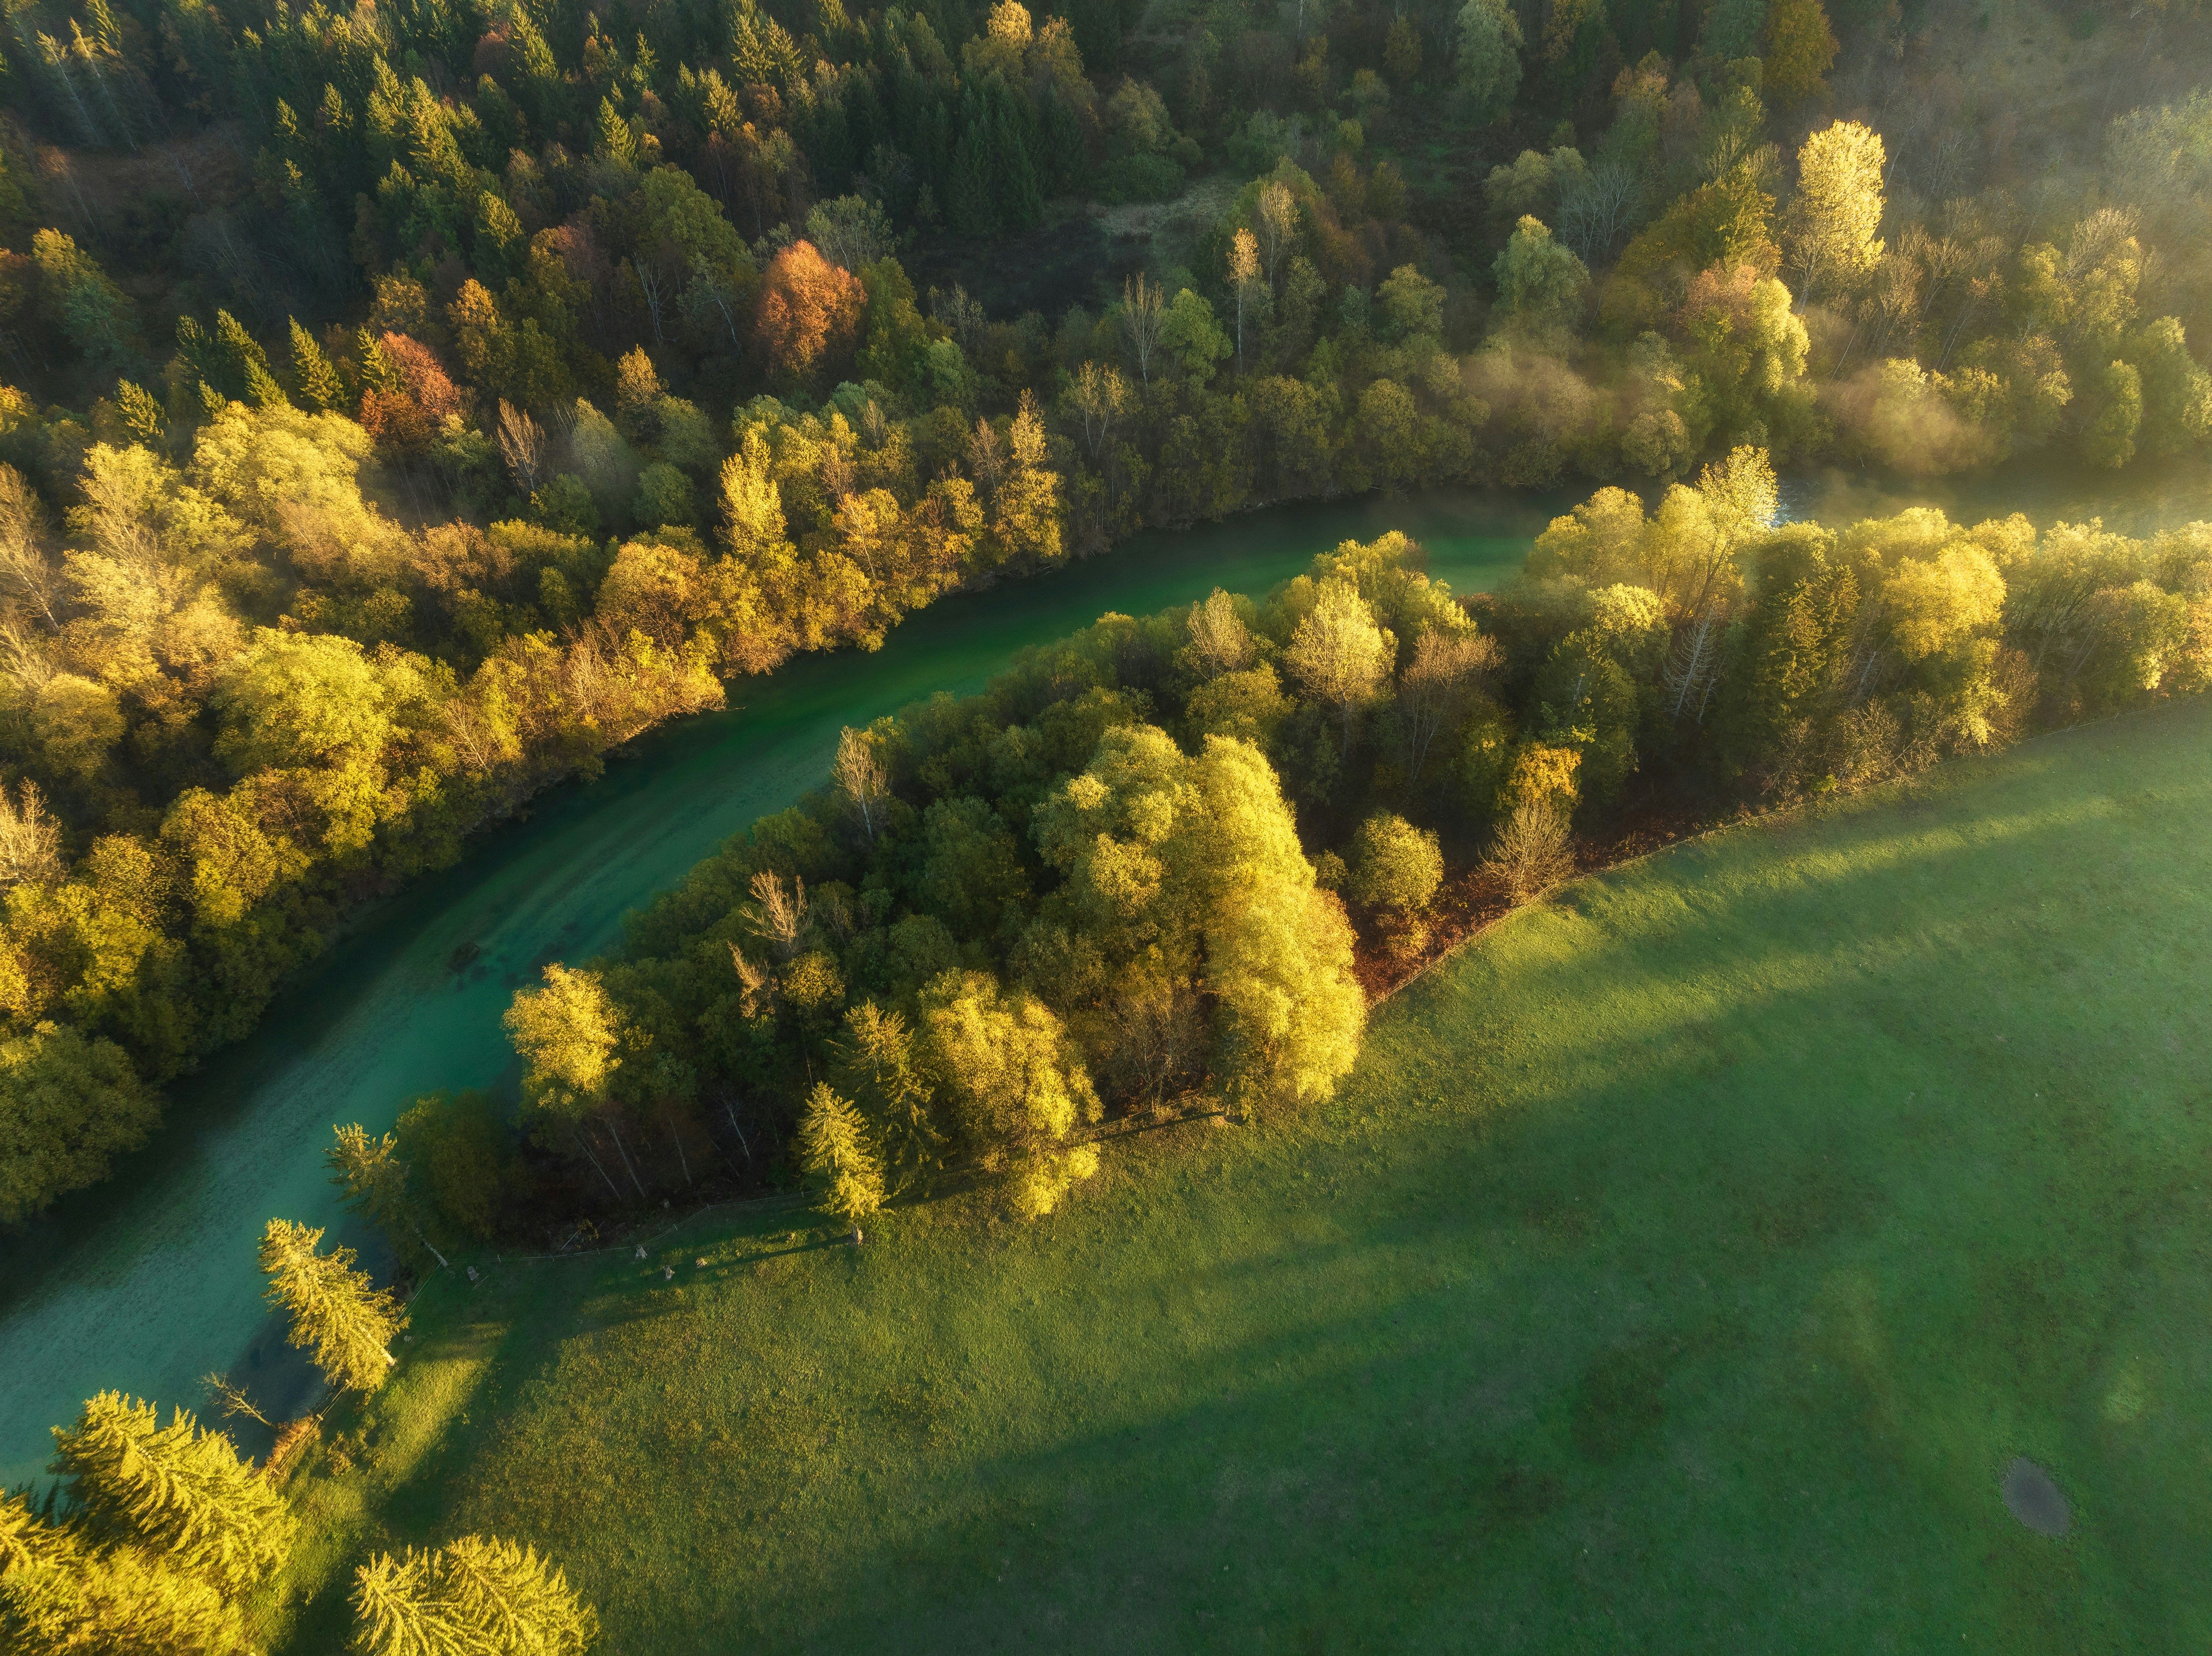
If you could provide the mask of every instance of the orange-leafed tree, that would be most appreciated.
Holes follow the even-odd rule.
[[[380,444],[394,450],[418,449],[436,435],[448,416],[464,411],[464,397],[430,349],[407,334],[388,331],[374,341],[362,334],[364,391],[360,422]]]
[[[806,380],[850,356],[866,304],[866,292],[858,277],[826,260],[810,242],[799,240],[780,252],[767,268],[757,325],[772,373],[791,380]]]

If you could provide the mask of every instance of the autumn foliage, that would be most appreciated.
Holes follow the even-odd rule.
[[[364,389],[360,423],[380,443],[394,449],[420,447],[435,434],[447,416],[463,410],[463,396],[430,349],[406,334],[386,331],[377,343],[386,383]]]
[[[791,380],[805,379],[852,351],[866,300],[861,282],[849,272],[825,259],[811,243],[799,240],[779,253],[767,268],[757,319],[758,333],[773,374]]]

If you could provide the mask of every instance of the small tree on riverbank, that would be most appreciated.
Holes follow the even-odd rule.
[[[399,1253],[419,1269],[422,1252],[427,1252],[441,1267],[450,1264],[425,1234],[419,1219],[422,1206],[410,1188],[410,1168],[398,1156],[398,1138],[388,1132],[372,1139],[359,1123],[334,1128],[335,1143],[325,1153],[331,1182],[343,1191],[346,1207],[374,1223]]]
[[[388,1291],[376,1289],[368,1274],[352,1270],[356,1251],[340,1247],[324,1255],[316,1251],[325,1231],[273,1218],[268,1224],[259,1248],[260,1268],[270,1279],[265,1298],[290,1314],[289,1344],[313,1351],[313,1360],[331,1386],[366,1392],[379,1386],[393,1362],[387,1345],[407,1321],[399,1303]]]

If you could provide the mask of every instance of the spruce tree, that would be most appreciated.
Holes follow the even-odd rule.
[[[289,406],[289,401],[270,371],[265,352],[228,311],[217,311],[217,337],[228,370],[228,381],[222,388],[258,409]]]
[[[465,1624],[497,1650],[568,1656],[587,1650],[599,1632],[595,1613],[570,1591],[561,1571],[526,1546],[496,1538],[470,1536],[459,1538],[443,1556],[445,1582]]]
[[[437,1555],[409,1549],[400,1560],[387,1554],[375,1556],[357,1568],[350,1601],[356,1625],[352,1647],[362,1656],[471,1656],[484,1648],[482,1641],[471,1637],[436,1580]]]
[[[343,380],[325,354],[306,329],[295,319],[290,320],[290,337],[295,383],[301,401],[313,409],[325,410],[337,408],[345,399]]]
[[[125,428],[138,441],[150,443],[158,440],[167,428],[167,413],[160,402],[143,386],[127,379],[118,380],[116,404]]]
[[[386,1347],[407,1320],[398,1302],[386,1291],[375,1289],[368,1274],[352,1270],[355,1250],[338,1247],[326,1255],[316,1253],[324,1230],[272,1218],[259,1247],[259,1264],[270,1280],[265,1297],[290,1313],[289,1344],[312,1350],[315,1363],[332,1386],[367,1392],[380,1386],[393,1361]]]
[[[73,1479],[72,1491],[86,1526],[96,1537],[131,1539],[177,1570],[208,1581],[228,1595],[236,1595],[279,1568],[289,1553],[294,1522],[276,1492],[237,1453],[227,1434],[198,1429],[191,1415],[177,1409],[167,1429],[159,1427],[155,1406],[107,1391],[88,1401],[74,1429],[55,1429],[58,1453],[50,1470]]]
[[[446,1550],[376,1556],[356,1569],[351,1604],[356,1617],[354,1648],[362,1656],[580,1656],[597,1640],[596,1613],[575,1597],[560,1571],[528,1547],[495,1538],[463,1537]]]
[[[171,1569],[137,1547],[124,1544],[95,1550],[77,1525],[56,1525],[42,1518],[19,1493],[0,1497],[0,1648],[13,1656],[61,1656],[64,1653],[158,1653],[158,1656],[228,1656],[243,1646],[241,1614],[209,1584]]]
[[[829,1180],[823,1206],[849,1222],[879,1210],[884,1198],[884,1181],[880,1162],[872,1144],[866,1120],[851,1102],[841,1097],[825,1083],[817,1083],[810,1097],[799,1125],[802,1163],[807,1170]]]
[[[450,1264],[429,1240],[419,1222],[420,1204],[410,1190],[410,1168],[398,1157],[398,1138],[390,1132],[372,1140],[359,1124],[335,1128],[336,1142],[325,1156],[332,1182],[345,1192],[345,1207],[374,1222],[398,1252],[416,1264],[425,1251],[442,1266]]]

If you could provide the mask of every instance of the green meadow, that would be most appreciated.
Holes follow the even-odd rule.
[[[387,1388],[296,1477],[303,1542],[266,1626],[275,1649],[323,1653],[343,1640],[346,1576],[362,1552],[484,1531],[531,1539],[565,1564],[622,1656],[765,1650],[2130,1651],[2204,1649],[2212,1631],[2212,698],[2049,737],[1877,794],[1720,833],[1581,883],[1492,929],[1376,1012],[1364,1060],[1334,1102],[1242,1127],[1200,1120],[1127,1134],[1060,1216],[1024,1228],[960,1197],[885,1214],[855,1249],[789,1203],[723,1209],[690,1220],[647,1248],[433,1278]],[[2048,1468],[2073,1511],[2064,1538],[2033,1534],[2007,1513],[1999,1483],[2018,1455]]]

